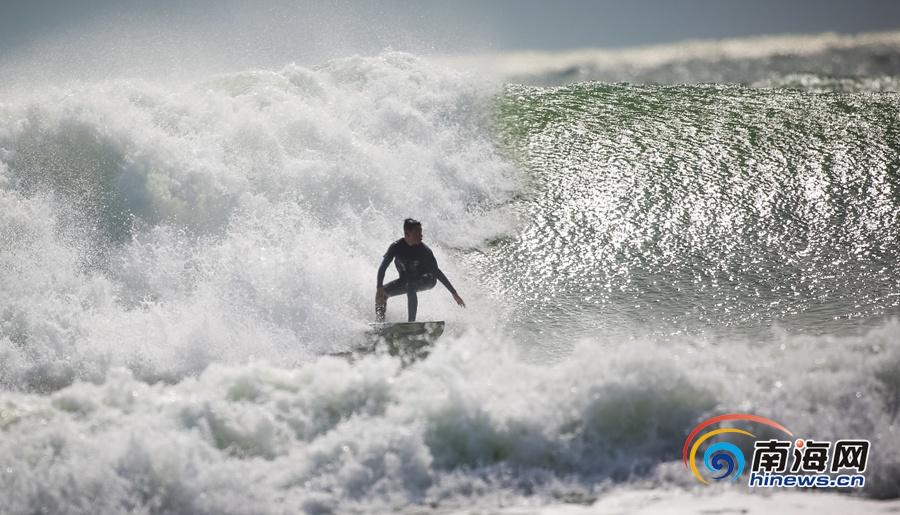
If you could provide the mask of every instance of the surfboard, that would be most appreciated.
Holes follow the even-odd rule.
[[[384,344],[389,354],[393,356],[399,356],[405,365],[427,356],[435,341],[440,337],[444,330],[444,321],[423,321],[421,322],[371,323],[367,336],[373,350],[380,344]]]

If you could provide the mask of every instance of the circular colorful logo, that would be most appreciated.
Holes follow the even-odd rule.
[[[690,469],[696,478],[704,484],[711,484],[700,472],[696,463],[696,456],[701,445],[710,438],[724,434],[738,434],[755,438],[755,435],[745,430],[734,428],[720,428],[701,434],[704,429],[714,424],[726,421],[748,421],[766,425],[777,429],[793,436],[789,430],[773,420],[755,415],[739,413],[731,413],[707,419],[696,426],[686,439],[683,446],[682,457],[685,467]],[[703,464],[709,476],[716,481],[726,480],[736,481],[745,468],[746,461],[743,453],[738,446],[728,442],[717,442],[708,446],[703,454]]]

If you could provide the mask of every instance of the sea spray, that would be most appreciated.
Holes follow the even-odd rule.
[[[329,350],[343,350],[370,314],[374,283],[372,266],[399,231],[404,216],[420,217],[444,267],[464,285],[466,279],[446,257],[456,248],[471,247],[504,229],[504,217],[489,209],[506,201],[518,182],[515,170],[498,156],[484,128],[484,93],[463,74],[433,67],[405,54],[387,53],[371,58],[348,58],[311,69],[291,65],[278,72],[256,71],[214,77],[185,88],[125,80],[77,84],[7,100],[0,109],[4,213],[3,298],[1,306],[5,361],[4,385],[50,391],[76,378],[100,380],[109,365],[128,366],[141,377],[174,381],[203,369],[210,361],[236,363],[262,356],[288,365]]]

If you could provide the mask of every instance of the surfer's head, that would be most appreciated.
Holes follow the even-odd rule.
[[[411,218],[408,218],[404,220],[403,230],[404,228],[404,238],[408,245],[419,245],[422,241],[422,227],[421,222]]]

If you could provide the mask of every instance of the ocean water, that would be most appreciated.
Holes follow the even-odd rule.
[[[679,463],[682,440],[699,420],[726,412],[750,412],[780,421],[797,434],[818,439],[867,438],[873,443],[862,496],[889,499],[900,495],[900,346],[898,248],[900,222],[900,115],[895,38],[821,44],[786,61],[774,42],[771,56],[688,53],[677,81],[636,61],[594,70],[596,80],[561,85],[556,70],[487,79],[477,71],[402,52],[338,59],[316,66],[234,72],[187,84],[131,79],[71,83],[0,95],[0,513],[419,513],[593,501],[616,486],[691,488],[696,482]],[[420,297],[420,319],[445,319],[449,328],[431,356],[407,369],[386,355],[349,361],[329,355],[357,345],[372,313],[375,268],[407,215],[423,220],[426,241],[470,307],[460,311],[441,287]],[[817,63],[835,63],[834,54],[868,57],[838,75],[815,72]],[[391,302],[388,317],[403,320],[403,302]],[[647,76],[603,77],[611,69]],[[752,68],[750,75],[708,75]]]

